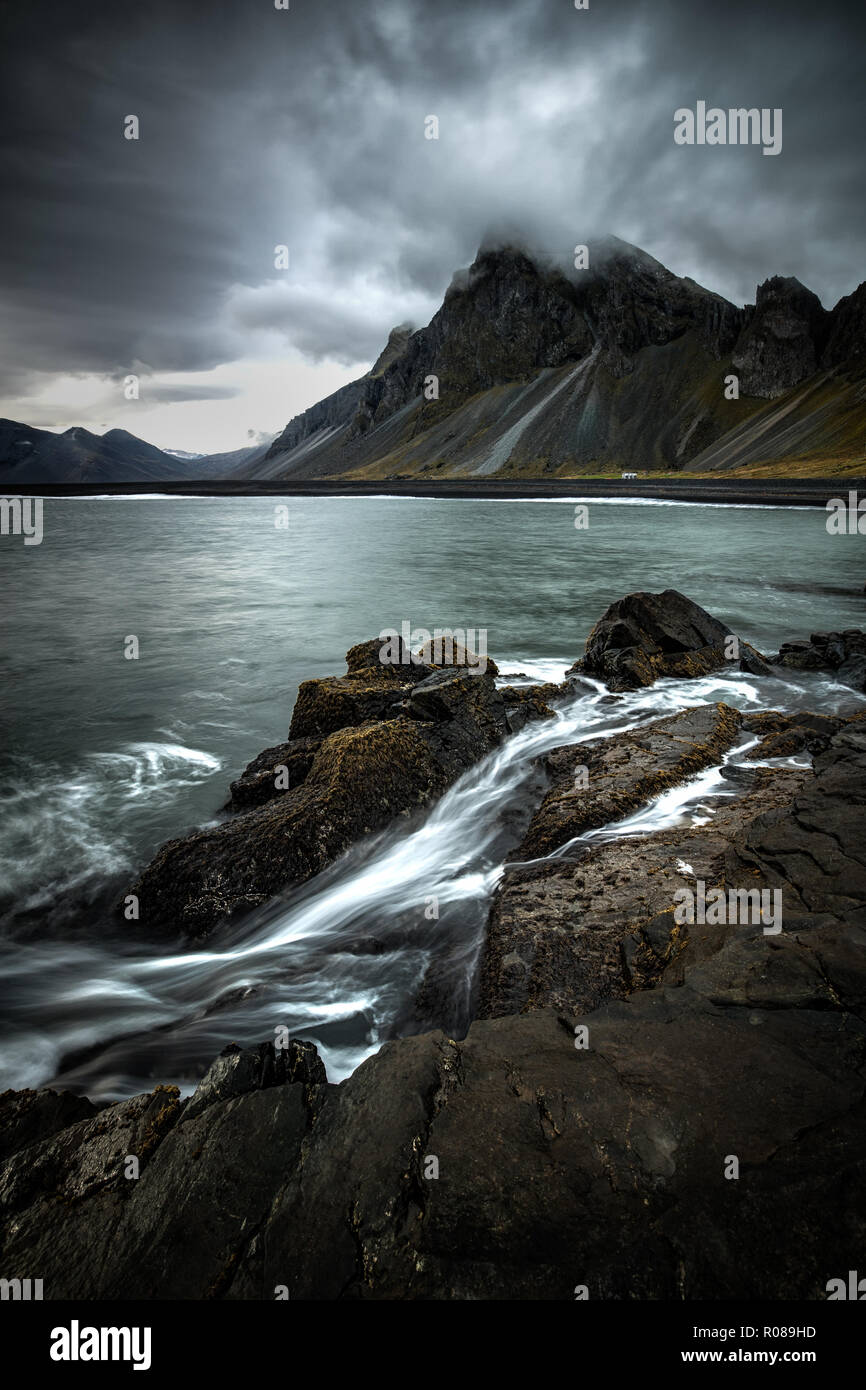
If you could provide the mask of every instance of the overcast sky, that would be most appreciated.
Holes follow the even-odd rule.
[[[771,274],[796,275],[830,306],[865,277],[863,4],[858,1],[591,0],[586,11],[567,0],[295,0],[284,11],[269,0],[146,0],[3,0],[0,4],[0,188],[0,415],[49,428],[126,428],[160,446],[207,452],[244,446],[367,369],[397,322],[427,323],[456,269],[469,264],[486,233],[506,228],[563,254],[576,244],[610,231],[740,304],[754,299],[755,284]],[[767,158],[758,147],[685,147],[674,144],[674,110],[702,100],[720,107],[783,108],[783,152]],[[122,382],[132,372],[141,378],[139,402],[125,400]],[[274,247],[289,246],[289,270],[275,270]],[[127,115],[140,119],[140,139],[123,138]],[[439,140],[424,139],[428,115],[439,118]]]

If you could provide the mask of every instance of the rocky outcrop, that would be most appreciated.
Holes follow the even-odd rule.
[[[475,1019],[463,1040],[435,1031],[390,1042],[339,1086],[330,1085],[312,1043],[225,1048],[189,1099],[170,1086],[98,1110],[86,1100],[45,1089],[0,1096],[0,1271],[5,1279],[41,1277],[46,1299],[575,1299],[797,1299],[824,1298],[828,1280],[857,1267],[866,1237],[862,1192],[866,1173],[866,720],[774,711],[744,714],[714,704],[551,753],[536,809],[492,905]],[[251,803],[235,817],[251,854],[264,824],[265,846],[281,813],[281,868],[313,853],[312,825],[325,846],[332,822],[349,834],[349,799],[371,817],[381,786],[397,805],[421,786],[415,754],[438,787],[503,734],[508,710],[550,717],[548,702],[505,698],[492,677],[430,668],[382,675],[383,714],[368,719],[375,641],[349,653],[347,710],[359,723],[324,730],[339,699],[329,687],[308,692],[297,737],[261,756],[246,789],[299,745],[296,792],[313,789],[303,817],[290,819],[290,796]],[[579,839],[714,763],[722,763],[726,792],[705,819],[641,836]],[[668,618],[652,603],[638,627],[662,659],[712,646],[716,633],[676,595]],[[729,901],[779,892],[771,930],[761,910],[682,914],[678,905],[700,885]],[[740,761],[811,753],[814,767],[727,766],[725,755],[748,734],[760,740]],[[187,847],[190,878],[206,869],[192,838]],[[152,866],[141,882],[172,891]],[[627,649],[602,641],[600,656]]]
[[[704,675],[730,661],[738,669],[752,669],[764,660],[746,642],[729,648],[736,656],[727,656],[726,644],[733,635],[729,628],[679,592],[670,589],[658,594],[638,592],[612,603],[590,633],[583,658],[570,669],[603,679],[612,691],[622,691],[649,685],[662,676],[692,677]]]
[[[823,355],[822,365],[829,368],[835,368],[861,360],[866,353],[866,281],[851,294],[840,299],[830,316],[830,329]]]
[[[128,891],[138,899],[140,928],[205,936],[220,919],[254,908],[318,873],[363,836],[380,831],[400,815],[409,815],[440,795],[461,773],[530,719],[552,718],[551,702],[573,693],[581,674],[603,679],[613,692],[642,687],[663,676],[696,677],[727,664],[760,675],[772,675],[774,666],[714,617],[674,589],[658,594],[634,593],[611,604],[589,635],[584,655],[561,685],[498,687],[495,662],[478,671],[463,649],[409,651],[398,643],[396,664],[379,658],[387,649],[381,637],[358,644],[347,653],[347,675],[302,682],[286,742],[263,751],[231,785],[227,821],[165,845]],[[605,744],[596,755],[609,763],[603,779],[597,766],[589,796],[552,796],[541,809],[532,852],[547,852],[543,818],[565,816],[574,836],[639,804],[669,774],[676,780],[708,764],[723,748],[707,710],[676,717],[706,729],[708,738],[701,752],[658,729],[628,736],[629,770],[622,786],[610,775],[618,744]],[[841,634],[815,634],[809,644],[786,643],[775,662],[782,665],[833,670],[837,679],[862,687],[866,668],[866,638],[851,629]],[[565,777],[584,753],[566,749],[560,755]],[[736,728],[736,715],[729,709],[723,718],[725,737]]]
[[[777,710],[746,714],[742,719],[742,729],[759,736],[759,743],[743,755],[749,762],[775,758],[785,758],[804,753],[814,754],[825,751],[831,739],[848,721],[841,718],[800,711],[787,715]]]
[[[732,363],[740,378],[740,389],[748,395],[774,399],[816,373],[829,330],[828,316],[817,297],[794,278],[773,277],[758,287],[755,309],[733,352]]]
[[[829,914],[850,925],[866,926],[866,721],[856,718],[845,725],[815,759],[815,777],[808,780],[787,814],[769,810],[757,818],[730,856],[728,874],[750,872],[770,885],[783,887],[790,910],[802,914]]]
[[[516,686],[505,687],[502,692],[507,710],[507,716],[510,732],[517,732],[532,720],[555,717],[549,701],[558,701],[569,692],[566,683],[543,683],[538,685]]]
[[[709,829],[665,832],[611,859],[621,845],[601,846],[570,888],[586,921],[587,966],[566,1000],[533,1000],[523,1013],[475,1022],[463,1041],[436,1032],[388,1043],[337,1088],[324,1083],[312,1048],[296,1041],[292,1063],[277,1069],[272,1048],[232,1051],[217,1061],[189,1102],[164,1089],[111,1107],[42,1138],[31,1136],[0,1168],[0,1261],[6,1278],[42,1276],[46,1298],[353,1299],[677,1299],[822,1299],[829,1280],[857,1267],[864,1241],[866,993],[865,736],[857,721],[840,729],[811,772],[757,773],[754,793],[720,812]],[[744,872],[755,885],[780,882],[785,904],[784,931],[768,936],[757,922],[671,926],[672,893],[695,874],[734,886]],[[744,826],[762,778],[776,781],[775,808]],[[564,911],[548,900],[546,926],[555,936]],[[139,1178],[125,1177],[130,1154],[139,1158]],[[644,987],[644,956],[652,957],[651,988]],[[624,945],[618,967],[612,947],[617,931]],[[690,867],[671,862],[685,851]]]
[[[719,763],[738,738],[741,717],[735,710],[721,705],[700,706],[611,738],[555,749],[544,759],[550,784],[520,844],[511,852],[505,877],[492,904],[481,968],[477,1010],[478,1017],[494,1017],[552,1004],[592,1000],[592,1007],[611,993],[613,976],[616,991],[624,995],[633,983],[623,951],[629,909],[654,900],[646,891],[660,867],[636,870],[649,845],[664,845],[663,862],[670,858],[666,836],[623,842],[597,850],[576,842],[586,831],[613,823],[705,768]],[[632,925],[668,908],[667,900],[635,914]],[[665,950],[673,927],[666,923]]]
[[[721,859],[744,827],[767,808],[788,806],[805,774],[776,770],[759,774],[734,797],[716,802],[711,826],[679,827],[637,837],[574,846],[564,856],[510,865],[491,907],[479,986],[478,1017],[499,1017],[551,1006],[584,1015],[609,1000],[626,998],[638,989],[654,987],[685,948],[688,934],[675,918],[672,902],[676,890],[693,888],[697,878],[709,885],[717,883]]]
[[[96,1108],[87,1098],[48,1089],[37,1090],[27,1089],[17,1092],[11,1090],[0,1094],[0,1161],[26,1147],[50,1137],[80,1120],[91,1118],[96,1112]]]
[[[836,680],[866,693],[866,632],[856,629],[847,629],[840,632],[812,634],[808,641],[796,640],[782,644],[778,655],[773,659],[775,664],[795,670],[808,670],[832,672]]]
[[[55,1137],[21,1147],[0,1170],[0,1210],[3,1268],[38,1268],[49,1298],[211,1298],[223,1295],[238,1256],[264,1216],[286,1168],[294,1160],[321,1093],[327,1091],[322,1065],[312,1045],[291,1039],[283,1056],[270,1043],[254,1049],[230,1049],[216,1060],[189,1101],[180,1100],[176,1088],[157,1087],[154,1092],[107,1108],[95,1119],[70,1125]]]
[[[719,763],[737,739],[740,726],[740,713],[723,704],[697,706],[615,736],[556,748],[544,758],[551,784],[521,844],[510,857],[523,860],[547,855],[587,831],[621,819],[666,789],[678,785],[706,767]]]
[[[129,890],[138,900],[140,927],[145,930],[175,931],[199,937],[208,934],[219,920],[260,905],[315,875],[363,836],[380,831],[401,815],[410,815],[438,796],[472,764],[494,748],[510,730],[509,713],[495,680],[495,663],[475,675],[463,665],[434,667],[415,656],[395,665],[380,662],[381,638],[354,647],[347,655],[348,675],[302,683],[286,743],[264,751],[232,785],[226,822],[165,844]],[[533,718],[545,710],[528,709]]]

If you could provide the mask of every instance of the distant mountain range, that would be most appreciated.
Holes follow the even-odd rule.
[[[0,418],[0,492],[11,487],[66,483],[93,484],[175,482],[231,476],[245,465],[252,464],[266,453],[268,442],[230,452],[212,455],[196,455],[163,451],[124,430],[114,429],[101,436],[92,433],[82,427],[73,427],[59,434]]]
[[[773,277],[758,287],[755,304],[740,308],[614,237],[590,245],[587,270],[563,269],[512,246],[482,248],[471,268],[456,274],[440,308],[426,328],[396,327],[371,371],[295,417],[272,443],[216,456],[169,455],[117,429],[99,437],[77,428],[59,436],[0,420],[0,479],[32,482],[151,481],[232,476],[245,479],[546,477],[559,478],[615,471],[721,473],[744,469],[811,474],[862,472],[866,446],[866,282],[828,311],[798,279]]]

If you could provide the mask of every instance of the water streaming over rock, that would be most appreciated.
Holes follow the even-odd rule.
[[[612,699],[600,683],[587,680],[551,721],[529,725],[469,772],[417,821],[365,841],[284,902],[278,900],[239,923],[223,925],[201,948],[180,943],[170,950],[104,924],[97,934],[74,933],[65,941],[19,940],[0,943],[6,1029],[0,1085],[42,1085],[59,1073],[63,1085],[105,1098],[129,1095],[167,1079],[191,1085],[228,1040],[249,1043],[274,1035],[277,1025],[317,1042],[332,1080],[340,1080],[391,1036],[440,1021],[417,1016],[414,1000],[430,962],[443,962],[453,1019],[467,1026],[489,899],[501,875],[504,856],[518,837],[514,815],[526,814],[537,758],[555,746],[610,736],[701,702],[723,700],[742,709],[809,707],[819,695],[824,709],[851,704],[851,691],[827,682],[803,684],[719,675],[692,681],[660,681],[656,686]],[[619,824],[586,833],[587,842],[708,819],[716,797],[731,794],[718,768],[710,768]],[[728,757],[735,763],[756,740],[746,738]]]

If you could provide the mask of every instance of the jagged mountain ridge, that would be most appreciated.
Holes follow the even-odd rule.
[[[514,246],[483,246],[471,267],[456,273],[439,310],[425,328],[396,327],[371,370],[294,418],[272,443],[196,458],[167,453],[118,428],[100,437],[79,426],[59,434],[7,420],[0,421],[0,489],[45,483],[114,484],[229,479],[552,477],[561,478],[619,470],[721,472],[764,465],[804,473],[862,471],[866,418],[866,282],[828,311],[796,278],[772,277],[758,287],[755,304],[739,308],[626,243],[611,238],[590,247],[590,270],[566,270]],[[725,399],[724,381],[732,373],[739,378],[739,400]],[[438,399],[425,399],[424,385],[432,376],[438,379]]]
[[[430,325],[413,333],[396,329],[372,371],[292,420],[263,457],[240,472],[258,478],[376,477],[567,476],[612,469],[718,471],[766,460],[862,459],[866,338],[866,284],[829,311],[795,278],[772,277],[758,288],[755,304],[739,308],[688,278],[678,277],[646,253],[614,238],[590,247],[590,270],[566,272],[513,246],[482,248],[469,270],[457,273]],[[730,373],[739,376],[739,400],[725,399],[724,380]],[[439,400],[424,399],[428,377],[438,377]]]

